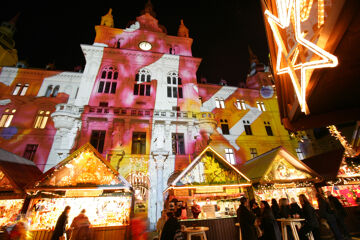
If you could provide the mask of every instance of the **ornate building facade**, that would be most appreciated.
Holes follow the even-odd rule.
[[[114,28],[114,22],[110,11],[101,20],[101,25],[95,27],[96,37],[93,45],[81,45],[86,61],[84,72],[79,73],[11,68],[7,67],[1,68],[0,79],[1,104],[0,143],[2,148],[34,161],[42,171],[48,170],[88,141],[124,176],[131,182],[135,190],[136,198],[135,211],[147,211],[150,222],[153,226],[159,217],[163,206],[163,192],[171,175],[185,168],[208,144],[233,165],[239,165],[252,158],[279,146],[284,147],[295,154],[297,142],[291,138],[280,122],[278,105],[271,81],[271,75],[265,66],[260,64],[254,55],[251,60],[252,68],[247,80],[247,85],[242,87],[227,86],[224,80],[221,85],[197,83],[196,72],[202,60],[192,56],[191,46],[193,41],[189,36],[189,31],[181,20],[177,36],[167,35],[165,27],[158,24],[151,5],[147,4],[144,11],[129,27],[124,29]]]

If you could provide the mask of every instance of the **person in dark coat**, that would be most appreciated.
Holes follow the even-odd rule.
[[[279,201],[279,207],[280,209],[279,214],[280,218],[289,218],[291,217],[290,213],[290,209],[289,202],[287,198],[281,198]],[[286,226],[287,230],[288,239],[291,240],[293,240],[294,239],[291,228],[290,226]]]
[[[66,206],[64,210],[61,215],[60,215],[58,219],[54,230],[53,233],[51,240],[59,240],[59,238],[65,234],[66,230],[66,226],[68,222],[68,215],[70,211],[71,207],[70,206]]]
[[[276,199],[272,199],[271,202],[271,206],[272,212],[275,218],[275,219],[279,219],[280,217],[280,209]]]
[[[279,227],[276,220],[273,215],[272,211],[267,201],[260,201],[261,213],[260,217],[261,221],[261,228],[263,232],[263,234],[261,238],[263,240],[281,240],[281,235]]]
[[[319,207],[319,211],[318,212],[320,217],[325,219],[330,227],[334,235],[336,240],[342,240],[344,239],[339,229],[337,224],[335,215],[329,204],[325,199],[323,195],[319,193],[316,194],[316,195]]]
[[[301,212],[301,208],[300,207],[296,201],[295,198],[291,198],[290,211],[290,215],[295,218],[295,217],[300,216]]]
[[[261,212],[260,208],[258,204],[255,200],[256,199],[253,199],[249,201],[249,205],[251,209],[251,210],[255,215],[256,217],[260,217],[261,213]]]
[[[279,212],[280,218],[289,218],[290,216],[290,208],[288,199],[284,198],[281,198],[279,201],[279,206],[280,210]]]
[[[174,236],[177,230],[181,230],[179,229],[181,228],[177,218],[175,217],[173,212],[168,212],[167,215],[168,219],[165,223],[163,227],[160,240],[170,240],[174,239]]]
[[[340,229],[343,233],[346,238],[351,238],[351,237],[344,222],[347,215],[347,214],[343,206],[340,201],[336,197],[332,195],[330,191],[327,191],[327,197],[330,205],[333,210],[334,210],[337,222]]]
[[[254,225],[256,217],[254,213],[253,213],[248,209],[249,205],[247,198],[243,197],[239,200],[241,204],[237,210],[237,218],[241,228],[242,238],[248,240],[258,240],[257,236],[256,229]]]
[[[305,221],[299,232],[299,237],[300,235],[301,240],[306,240],[308,239],[306,235],[310,232],[314,233],[313,234],[314,240],[321,240],[320,233],[320,226],[315,210],[307,198],[304,194],[300,194],[299,197],[300,203],[302,207],[300,214],[301,218],[305,219]]]

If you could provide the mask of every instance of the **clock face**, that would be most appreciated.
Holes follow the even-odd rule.
[[[142,50],[147,51],[151,49],[152,47],[152,46],[149,42],[143,41],[144,42],[140,42],[139,45],[139,46]]]

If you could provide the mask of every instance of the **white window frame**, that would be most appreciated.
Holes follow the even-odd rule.
[[[234,152],[232,148],[225,148],[225,156],[227,161],[233,165],[235,164],[235,161]]]
[[[224,109],[225,108],[224,99],[222,98],[215,97],[215,104],[216,108],[223,108]]]

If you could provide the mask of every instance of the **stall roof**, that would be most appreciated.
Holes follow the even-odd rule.
[[[108,188],[112,189],[125,188],[130,188],[131,186],[102,156],[90,143],[87,143],[74,152],[54,167],[45,172],[37,182],[27,189],[57,189],[80,188]]]
[[[42,173],[35,164],[31,161],[0,148],[0,190],[13,190],[22,192],[25,186],[30,182],[34,182]]]
[[[310,157],[303,160],[302,162],[318,173],[326,180],[335,179],[337,176],[343,157],[344,153],[344,149],[339,148],[331,151]]]
[[[228,185],[245,183],[250,184],[250,180],[241,172],[231,164],[219,154],[211,147],[207,146],[177,177],[168,185],[173,186],[182,186],[187,184],[192,185],[201,185],[228,184]]]
[[[253,181],[258,182],[281,182],[292,181],[296,180],[322,178],[318,174],[291,154],[284,148],[281,146],[273,149],[246,162],[240,169],[247,176]]]

